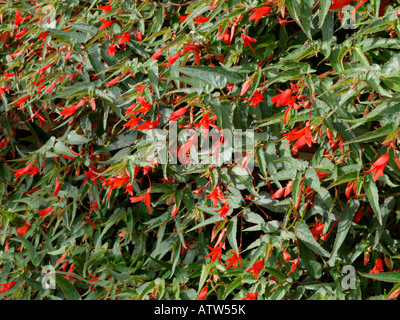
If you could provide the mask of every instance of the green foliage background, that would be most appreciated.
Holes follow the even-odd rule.
[[[330,0],[230,1],[200,0],[174,3],[167,1],[113,1],[109,11],[100,7],[110,4],[96,0],[20,1],[2,0],[0,8],[0,130],[0,299],[198,299],[201,289],[207,288],[206,299],[242,299],[255,291],[258,299],[386,299],[400,287],[399,222],[400,169],[398,156],[400,113],[400,55],[398,2],[368,1],[357,10],[355,29],[343,29],[338,10],[330,10]],[[145,131],[127,126],[131,115],[142,117],[140,123],[155,124],[156,128],[168,128],[171,114],[182,107],[189,108],[177,121],[181,132],[195,123],[197,129],[213,124],[231,134],[238,129],[250,129],[255,131],[255,147],[247,153],[255,167],[250,176],[238,174],[242,162],[210,166],[206,164],[158,164],[149,160],[158,146],[145,140]],[[315,142],[295,150],[285,137],[296,128],[304,128],[308,122]],[[286,118],[287,105],[277,107],[270,100],[293,85],[299,107],[289,110]],[[53,266],[57,272],[55,289],[43,289],[41,269],[47,265]],[[387,153],[390,157],[382,175],[376,182],[372,173],[365,173],[380,156]],[[346,264],[356,269],[355,288],[345,289],[342,282]],[[148,112],[132,114],[128,110],[140,97],[152,105]],[[227,199],[214,206],[209,196],[218,185]],[[252,18],[256,8],[271,6],[272,11],[257,21]],[[206,257],[216,244],[223,245],[221,260]],[[241,265],[227,268],[227,259],[240,251]],[[256,279],[248,270],[260,259],[265,262]],[[115,55],[110,55],[110,46],[118,44],[125,31],[131,39],[117,47]],[[225,201],[230,204],[225,220],[217,211]],[[322,238],[311,231],[317,222],[323,224]],[[145,201],[131,202],[130,197],[150,197],[150,210]],[[292,191],[285,196],[276,196],[290,181]],[[379,273],[370,273],[379,259],[385,262]],[[248,45],[244,43],[244,34],[256,40]],[[263,101],[256,104],[251,99],[261,93]],[[101,19],[115,23],[103,29]],[[355,186],[350,195],[345,194],[350,182]],[[19,177],[16,171],[27,167],[27,171]],[[53,208],[45,216],[40,215],[46,208]],[[173,64],[171,58],[178,52],[179,58]],[[187,136],[179,141],[182,146],[189,140]],[[203,16],[208,21],[196,23]],[[193,44],[195,49],[183,50]]]

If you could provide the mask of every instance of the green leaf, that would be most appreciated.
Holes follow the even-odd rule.
[[[239,251],[237,243],[237,218],[235,215],[230,221],[227,231],[227,236],[229,243],[231,246],[234,252],[239,253]]]
[[[253,184],[253,180],[246,170],[243,170],[240,168],[241,167],[236,165],[232,170],[231,172],[234,177],[241,183],[243,184],[250,193],[256,197],[259,197],[259,195],[256,191]]]
[[[72,42],[81,43],[85,43],[90,39],[90,35],[89,33],[75,32],[67,32],[59,30],[53,29],[48,29],[49,31],[50,32],[57,36],[61,39],[65,38],[68,39],[68,38],[71,39]]]
[[[395,123],[390,123],[378,129],[371,132],[369,132],[361,136],[355,138],[344,143],[345,145],[353,143],[356,143],[363,142],[380,138],[386,136],[395,130],[396,126]]]
[[[358,209],[360,204],[358,200],[353,200],[348,203],[345,208],[339,219],[337,232],[335,240],[331,254],[331,260],[336,260],[336,255],[338,251],[343,243],[351,226],[354,216]]]
[[[382,224],[382,215],[379,203],[378,189],[377,189],[376,185],[371,176],[371,174],[367,174],[364,178],[364,188],[366,192],[369,201],[372,208],[375,213],[379,223]]]
[[[23,238],[12,238],[10,239],[21,243],[25,246],[25,247],[31,259],[32,264],[37,267],[39,266],[40,262],[39,256],[38,255],[34,247],[33,246],[27,239]]]
[[[366,273],[358,273],[362,276],[368,278],[375,279],[379,281],[389,282],[394,283],[400,283],[400,271],[396,271],[394,272],[390,272],[372,273],[374,274]]]
[[[312,12],[314,1],[312,0],[301,0],[301,5],[300,16],[303,28],[305,32],[305,33],[310,40],[312,40],[311,29]]]
[[[103,81],[105,81],[105,76],[103,72],[105,68],[103,64],[100,59],[100,49],[98,46],[92,45],[88,47],[88,57],[91,64],[93,68],[96,73],[100,78]]]
[[[180,72],[186,75],[200,80],[204,82],[208,83],[217,88],[221,88],[221,89],[226,87],[228,83],[239,83],[243,81],[243,77],[238,73],[228,71],[220,67],[211,67],[195,66],[190,67],[174,67]]]
[[[76,145],[84,144],[90,142],[90,139],[84,137],[78,134],[77,134],[75,130],[72,130],[68,135],[67,140],[69,144]]]
[[[231,292],[242,284],[243,280],[241,277],[238,277],[232,281],[229,285],[225,293],[224,294],[224,299],[223,297],[224,301]]]
[[[321,29],[324,23],[330,7],[332,3],[332,1],[330,0],[320,0],[319,6],[320,8],[319,21],[319,25],[317,26]]]
[[[67,301],[68,300],[81,300],[81,296],[80,295],[74,286],[66,279],[62,276],[58,274],[56,274],[56,282],[64,294]]]
[[[315,239],[307,225],[304,221],[303,221],[298,228],[297,227],[296,234],[297,238],[303,242],[305,246],[307,246],[309,249],[315,253],[325,257],[329,257],[330,255]]]

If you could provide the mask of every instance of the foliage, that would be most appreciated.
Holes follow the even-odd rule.
[[[399,295],[399,225],[400,165],[399,154],[400,28],[396,1],[370,0],[357,7],[353,29],[345,25],[354,11],[341,8],[358,2],[340,1],[333,5],[330,0],[225,1],[197,0],[184,2],[71,0],[30,2],[2,0],[0,10],[0,109],[1,113],[0,170],[0,298],[7,299],[390,299]],[[239,139],[248,142],[237,148],[233,161],[211,160],[210,151],[226,150]],[[56,272],[56,289],[44,289],[42,267],[51,266]],[[344,267],[351,265],[357,270],[354,286],[346,287]],[[196,146],[213,132],[219,134],[207,152]],[[167,136],[151,141],[148,134],[168,132]],[[172,137],[174,127],[178,135],[177,145]],[[198,155],[203,161],[191,161]]]

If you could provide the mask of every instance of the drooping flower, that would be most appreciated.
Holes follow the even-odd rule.
[[[246,271],[253,273],[254,278],[257,279],[258,275],[263,268],[265,263],[264,260],[260,260],[256,262],[255,262],[253,266],[249,269]]]
[[[163,65],[165,66],[174,64],[175,61],[180,57],[181,53],[181,51],[179,51],[177,52],[167,60],[167,63]]]
[[[115,36],[121,40],[118,42],[118,46],[119,45],[129,42],[129,41],[132,36],[133,35],[129,34],[125,31],[122,36],[117,35]]]
[[[132,115],[130,115],[130,119],[131,118],[127,123],[122,126],[125,127],[129,127],[130,132],[139,122],[140,122],[141,118],[137,118]]]
[[[350,194],[352,190],[357,199],[358,197],[356,185],[356,180],[351,180],[353,181],[350,181],[346,187],[345,192],[346,197],[349,198],[350,198]]]
[[[292,93],[292,89],[287,89],[285,90],[279,94],[278,94],[271,98],[271,101],[273,104],[276,103],[276,107],[285,106],[283,105],[288,105],[290,101],[290,98],[293,92]]]
[[[312,229],[310,230],[312,234],[316,241],[319,237],[321,237],[325,224],[321,224],[318,220],[313,226],[312,224]]]
[[[211,251],[207,256],[206,254],[205,258],[210,258],[210,256],[213,263],[217,258],[220,264],[221,264],[222,246],[223,245],[218,246],[214,248],[211,247],[207,245],[207,246]]]
[[[17,181],[19,177],[23,176],[24,175],[29,175],[32,177],[37,174],[39,173],[39,168],[30,164],[25,167],[17,170],[13,170],[13,171],[16,176],[15,180]]]
[[[132,203],[141,202],[139,201],[144,200],[144,202],[151,214],[152,211],[151,206],[151,198],[150,193],[151,191],[151,187],[150,187],[147,192],[139,196],[133,197],[128,198],[130,199]]]
[[[204,300],[206,297],[208,290],[207,283],[202,289],[200,292],[198,296],[198,300]]]
[[[199,24],[204,23],[208,21],[209,21],[210,18],[208,17],[202,17],[194,18],[193,16],[194,22],[194,24]]]
[[[7,283],[0,284],[0,294],[6,293],[9,290],[17,283],[15,281],[11,281],[9,282],[5,282]]]
[[[49,207],[45,209],[39,211],[38,209],[37,212],[38,214],[39,212],[39,216],[43,218],[47,215],[52,211],[54,207]]]
[[[107,48],[110,50],[106,51],[106,53],[109,53],[112,58],[114,55],[118,50],[117,50],[115,45],[111,45]]]
[[[229,204],[227,200],[219,210],[213,210],[217,213],[220,213],[220,217],[224,219],[225,220],[226,215],[230,209]]]
[[[226,266],[227,269],[233,266],[233,268],[237,268],[237,267],[239,263],[241,267],[241,257],[240,253],[238,254],[235,252],[231,250],[229,251],[233,254],[232,255],[229,259],[225,260],[228,262]]]
[[[112,8],[112,3],[111,1],[108,5],[104,6],[98,6],[99,9],[103,10],[103,13],[105,13],[109,12]]]
[[[186,20],[189,15],[189,14],[185,16],[182,16],[178,15],[178,16],[180,20],[179,19],[178,23],[183,22]]]
[[[206,195],[206,198],[211,199],[213,204],[213,207],[216,207],[218,203],[218,200],[224,201],[228,199],[226,198],[224,198],[223,195],[222,190],[219,188],[221,187],[215,187],[212,192],[208,195]]]
[[[148,120],[143,123],[143,124],[136,126],[135,130],[147,130],[156,128],[156,126],[160,123],[156,120],[154,121]]]
[[[117,83],[121,78],[121,76],[118,76],[113,79],[107,82],[107,87],[111,86]]]
[[[251,8],[249,8],[255,12],[249,17],[249,20],[255,20],[255,24],[257,24],[258,20],[266,16],[271,12],[272,8],[273,7],[266,6],[258,8],[257,9]]]
[[[286,275],[288,275],[295,271],[296,268],[300,261],[300,260],[299,256],[298,258],[291,260],[288,261],[292,263],[292,264],[291,268],[288,274]]]
[[[155,61],[156,60],[162,55],[164,48],[161,48],[157,50],[152,56],[152,61]]]
[[[245,298],[241,299],[242,300],[255,300],[257,298],[258,294],[257,292],[251,292],[247,294]]]
[[[111,26],[115,21],[108,20],[104,20],[104,19],[100,17],[99,20],[102,24],[102,26],[97,29],[101,30],[99,29],[105,29]]]
[[[254,38],[248,36],[244,34],[242,34],[242,38],[244,43],[245,48],[246,46],[250,47],[250,48],[253,52],[254,54],[255,52],[253,48],[252,49],[251,43],[254,43],[258,41]]]
[[[264,96],[263,94],[258,92],[258,90],[257,89],[254,93],[253,97],[249,99],[244,99],[252,102],[249,104],[255,108],[256,108],[258,104],[264,101]]]
[[[373,269],[369,272],[371,274],[380,273],[384,271],[383,268],[383,261],[379,256],[379,258],[375,260],[375,264]]]
[[[372,164],[372,168],[369,170],[363,172],[366,173],[374,172],[373,179],[375,182],[379,177],[384,175],[383,173],[389,159],[389,155],[385,154],[381,156]]]
[[[187,107],[182,107],[184,108],[181,108],[171,113],[170,112],[171,116],[171,117],[167,118],[169,119],[167,120],[174,121],[178,119],[187,111]]]
[[[283,195],[285,188],[278,188],[278,190],[272,195],[272,199],[278,199]]]
[[[22,237],[30,228],[30,225],[29,224],[25,224],[25,225],[20,227],[16,229],[18,237]]]

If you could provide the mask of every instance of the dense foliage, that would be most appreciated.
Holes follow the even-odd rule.
[[[303,0],[198,0],[181,2],[161,1],[35,0],[31,2],[0,0],[0,298],[9,299],[393,299],[400,294],[400,225],[399,221],[400,169],[399,151],[400,133],[400,27],[397,1]],[[54,271],[56,288],[45,288],[43,266]]]

